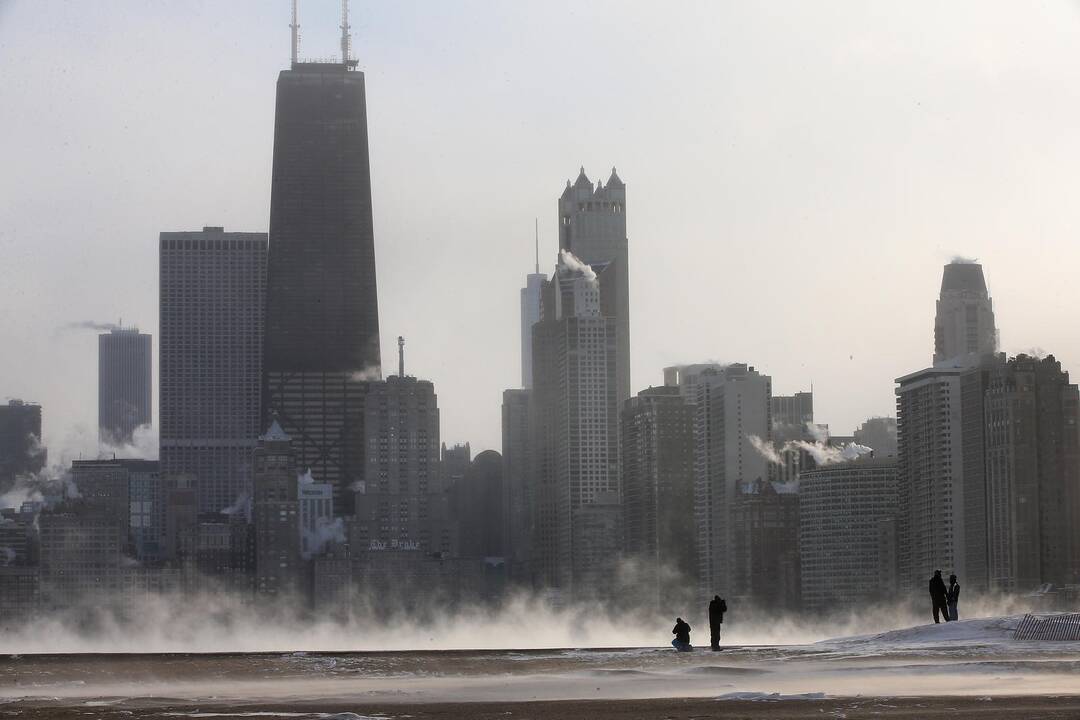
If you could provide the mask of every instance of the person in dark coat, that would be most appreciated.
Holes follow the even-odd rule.
[[[693,649],[690,643],[690,635],[691,627],[681,618],[677,618],[676,623],[672,631],[675,637],[672,641],[672,645],[679,651],[688,651]]]
[[[939,614],[943,615],[946,622],[950,620],[949,610],[947,604],[947,589],[943,580],[940,570],[935,570],[934,575],[930,580],[929,585],[929,592],[931,596],[933,608],[933,616],[936,624],[940,623]]]
[[[948,620],[953,621],[958,621],[958,611],[957,606],[960,593],[960,587],[957,581],[957,576],[952,573],[946,595],[948,614]]]
[[[725,600],[716,595],[713,600],[709,602],[709,616],[710,632],[711,650],[720,650],[719,643],[724,614],[727,610],[727,605]]]

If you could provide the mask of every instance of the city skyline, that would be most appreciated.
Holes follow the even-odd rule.
[[[411,370],[438,386],[445,439],[499,448],[499,396],[520,377],[516,294],[533,265],[533,221],[540,218],[541,272],[551,272],[557,239],[552,203],[581,165],[596,180],[614,164],[634,195],[627,220],[631,248],[632,392],[662,383],[663,366],[709,359],[750,362],[776,379],[778,395],[815,386],[816,418],[844,434],[870,416],[892,414],[892,379],[920,365],[933,350],[933,305],[942,266],[954,253],[975,255],[984,264],[1007,353],[1047,347],[1075,374],[1080,344],[1068,331],[1070,260],[1066,167],[1080,148],[1060,135],[1080,114],[1071,101],[1021,95],[1053,109],[1038,121],[1005,114],[1013,125],[964,141],[982,112],[1002,113],[995,97],[1051,70],[1071,79],[1063,36],[1044,37],[1033,60],[1020,51],[1026,34],[1078,19],[1075,12],[1017,17],[1000,5],[969,29],[976,38],[944,47],[953,34],[927,27],[928,52],[953,71],[977,69],[965,110],[926,85],[919,53],[896,44],[918,18],[897,9],[887,24],[866,10],[847,11],[844,30],[862,29],[881,42],[847,40],[829,51],[831,10],[808,18],[821,37],[789,37],[782,26],[767,29],[807,53],[807,68],[798,71],[762,56],[723,29],[724,49],[713,48],[707,28],[743,27],[751,37],[766,19],[756,10],[686,5],[702,31],[684,18],[658,21],[651,67],[641,58],[606,52],[619,32],[595,34],[602,17],[631,39],[652,19],[652,10],[633,5],[612,19],[602,4],[580,9],[569,37],[601,38],[584,49],[594,70],[616,86],[610,91],[566,88],[559,104],[583,108],[571,122],[540,133],[535,123],[551,119],[540,69],[524,62],[533,42],[516,29],[532,22],[541,40],[555,28],[558,9],[467,4],[486,18],[483,30],[470,31],[475,48],[456,59],[439,23],[460,31],[469,15],[360,3],[354,5],[355,54],[369,77],[376,254],[379,260],[382,344],[402,334],[409,340]],[[108,75],[35,66],[45,28],[55,32],[58,6],[11,3],[0,9],[3,67],[25,66],[28,76],[10,85],[15,108],[42,109],[65,95],[83,105],[79,124],[25,126],[33,112],[0,112],[18,143],[1,189],[15,201],[0,213],[0,242],[21,269],[1,271],[11,297],[0,331],[23,351],[0,359],[7,385],[0,394],[43,404],[46,444],[60,451],[79,424],[93,437],[93,334],[60,331],[66,323],[124,315],[157,339],[155,269],[158,232],[223,224],[229,231],[268,231],[274,76],[288,63],[287,9],[250,27],[263,41],[246,56],[224,40],[248,28],[249,5],[211,11],[207,8],[144,11],[128,22],[109,4],[85,17],[73,7],[59,30],[91,67],[112,67]],[[694,106],[700,119],[630,117],[622,78],[641,70],[658,102],[686,103],[690,84],[660,82],[679,33],[693,33],[675,59],[723,60],[738,49],[762,77],[761,87],[747,88],[726,68]],[[826,100],[812,104],[800,122],[752,126],[771,87],[798,101],[797,81],[826,80],[842,70],[842,81],[822,86]],[[852,141],[874,148],[917,136],[916,158],[904,162],[872,152],[851,167],[810,162],[840,141],[825,124],[840,123]],[[171,69],[178,81],[158,88],[132,60],[158,63],[142,44],[160,42],[167,52],[200,38],[215,48]],[[303,55],[332,55],[336,49],[335,4],[325,2],[306,11]],[[874,95],[858,106],[867,121],[852,129],[828,107],[852,102],[865,81],[902,80],[901,107]],[[460,107],[440,84],[449,72],[463,78],[456,91],[469,101],[529,97],[520,115],[494,111],[476,126],[475,108]],[[682,131],[701,151],[666,161],[640,140]],[[129,86],[150,94],[169,117],[140,110],[117,121],[115,107]],[[986,167],[975,151],[1005,133],[997,161],[1022,173],[973,181]],[[42,193],[36,166],[65,151],[80,171],[50,179],[57,187]],[[1037,131],[1062,139],[1053,158],[1030,157],[1024,150],[1024,133]],[[978,39],[996,42],[1016,64],[1008,72],[983,65]],[[919,188],[932,171],[967,188],[937,199]],[[736,307],[740,296],[752,293],[756,302],[704,323],[686,307]],[[1014,241],[1022,235],[1055,252],[1060,260],[1046,268]],[[206,118],[194,100],[209,89],[229,121]],[[958,156],[949,168],[934,165],[936,131]],[[769,175],[779,179],[767,204],[747,201],[740,184],[759,196]],[[59,276],[71,290],[36,299],[34,287]],[[107,42],[135,21],[151,25],[126,45]],[[484,63],[494,54],[520,73],[493,74]],[[732,261],[747,266],[742,278],[716,282]],[[423,41],[437,48],[423,62],[406,56]],[[199,164],[219,173],[201,185],[189,182]],[[159,133],[186,127],[165,150]],[[568,72],[575,60],[558,56],[552,72]],[[837,62],[852,56],[868,61],[861,70]],[[521,163],[506,163],[507,153],[526,147]],[[724,113],[733,116],[707,132],[705,126]],[[1041,306],[1032,300],[1049,290],[1055,298]],[[1034,83],[1025,93],[1045,93],[1047,85]],[[882,125],[888,110],[904,121]],[[963,14],[951,7],[943,25]],[[868,302],[848,304],[860,292]]]

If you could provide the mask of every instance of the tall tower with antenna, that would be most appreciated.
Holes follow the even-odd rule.
[[[543,284],[547,279],[547,275],[540,272],[539,265],[539,242],[538,219],[534,219],[534,231],[535,267],[534,273],[527,275],[525,286],[520,290],[521,356],[522,388],[532,388],[532,369],[533,365],[532,348],[533,327],[540,319],[541,291]]]
[[[283,430],[291,436],[299,464],[321,481],[335,486],[334,507],[349,513],[353,494],[346,489],[363,476],[363,404],[367,380],[382,378],[366,106],[365,76],[351,57],[347,2],[342,2],[342,58],[329,61],[305,61],[298,56],[298,10],[293,2],[293,61],[289,69],[281,71],[277,83],[271,197],[265,337],[263,412],[264,428],[275,411]]]

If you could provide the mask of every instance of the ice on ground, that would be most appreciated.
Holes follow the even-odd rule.
[[[989,645],[1012,642],[1014,632],[1023,616],[1012,616],[970,619],[938,624],[932,623],[875,634],[832,639],[819,642],[817,645],[879,645],[886,647],[953,644],[980,644]]]
[[[826,693],[818,692],[791,694],[756,692],[733,692],[718,696],[715,700],[767,701],[811,700],[826,699]]]

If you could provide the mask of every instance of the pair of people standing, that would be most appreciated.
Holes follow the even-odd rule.
[[[955,574],[950,575],[950,581],[948,587],[944,582],[941,571],[936,569],[929,583],[929,591],[931,596],[933,611],[934,623],[940,623],[939,615],[943,615],[946,622],[958,620],[958,601],[960,593],[960,587]]]

